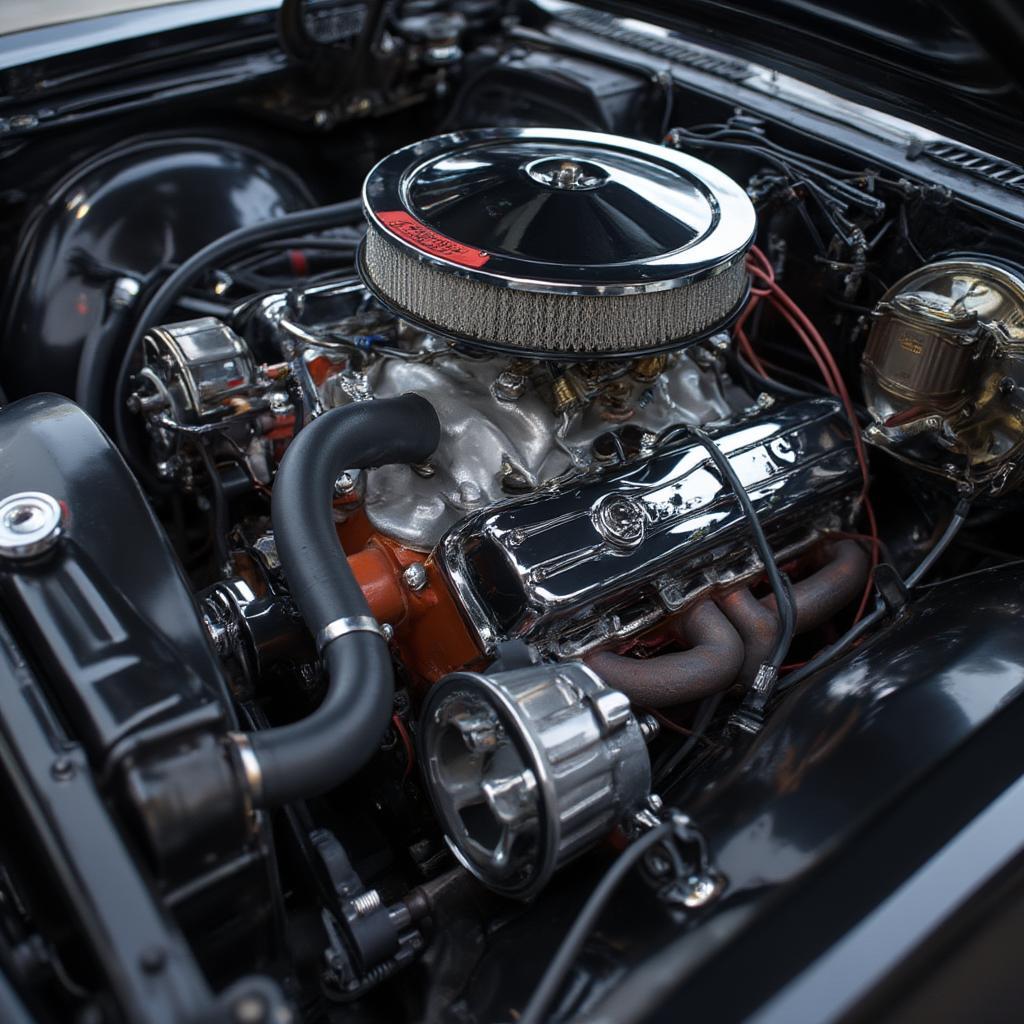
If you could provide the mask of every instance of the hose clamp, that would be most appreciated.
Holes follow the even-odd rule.
[[[263,783],[262,770],[256,753],[247,734],[240,732],[230,732],[228,736],[247,786],[249,799],[257,806],[260,802],[262,797]]]
[[[386,641],[387,639],[382,628],[374,618],[369,616],[340,617],[324,626],[316,635],[317,653],[322,654],[327,645],[339,638],[350,633],[365,632],[374,634]]]

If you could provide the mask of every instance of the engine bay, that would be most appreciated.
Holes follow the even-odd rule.
[[[343,30],[345,48],[369,61],[353,85],[325,21],[280,24],[294,77],[249,87],[206,114],[187,105],[159,132],[110,116],[110,135],[72,137],[70,160],[33,189],[0,177],[14,234],[0,375],[10,401],[0,413],[8,493],[0,503],[4,657],[51,701],[49,784],[89,776],[163,917],[190,952],[133,957],[144,977],[194,956],[197,986],[235,1021],[596,1021],[596,1009],[644,957],[720,915],[808,865],[764,852],[756,803],[801,790],[891,699],[955,609],[985,608],[972,574],[1016,562],[1024,424],[1024,201],[999,183],[908,148],[895,119],[854,122],[820,96],[757,95],[737,60],[572,4],[542,3],[517,20],[496,3],[406,5]],[[29,853],[1,843],[0,914],[10,948],[35,948],[31,977],[58,1019],[122,1021],[85,952],[36,890]],[[640,866],[610,921],[604,888],[608,863]],[[20,142],[8,164],[56,163],[52,138]],[[818,795],[826,819],[844,804],[844,781],[827,776]],[[881,785],[848,801],[844,829],[881,798]],[[993,708],[1020,684],[1009,679],[975,699]],[[171,999],[165,1019],[207,1019]],[[604,910],[604,937],[582,946]]]

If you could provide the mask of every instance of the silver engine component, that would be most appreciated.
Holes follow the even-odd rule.
[[[575,657],[610,640],[642,631],[700,596],[761,570],[747,538],[748,525],[733,493],[701,446],[684,437],[640,459],[590,474],[464,518],[445,538],[436,556],[485,650],[507,637],[523,638],[558,657]],[[741,418],[712,432],[747,490],[777,554],[788,558],[815,539],[822,527],[840,527],[848,518],[862,481],[848,427],[835,400],[814,398]]]
[[[151,453],[160,476],[190,488],[192,469],[181,453],[182,440],[228,438],[235,451],[244,454],[250,478],[266,484],[271,481],[270,454],[264,435],[278,416],[293,412],[287,393],[278,389],[271,368],[258,366],[247,343],[230,326],[211,316],[152,328],[144,337],[143,349],[145,364],[137,376],[137,388],[129,398],[129,408],[143,416],[153,446]]]
[[[173,409],[177,421],[194,425],[219,419],[232,412],[231,399],[251,396],[257,380],[255,363],[248,347],[231,328],[212,316],[154,328],[144,338],[144,356],[151,375],[147,378],[157,391],[149,401],[148,408],[160,406]]]
[[[717,169],[677,151],[618,136],[558,129],[512,128],[461,132],[429,139],[388,155],[369,173],[363,189],[368,228],[360,269],[366,285],[404,319],[430,330],[503,351],[588,358],[618,357],[682,346],[721,328],[742,305],[749,285],[743,261],[756,227],[753,206],[742,188]]]
[[[642,809],[650,789],[650,764],[642,731],[625,695],[604,685],[592,671],[578,661],[554,665],[539,664],[487,676],[461,672],[447,677],[431,688],[423,709],[418,743],[423,773],[452,850],[461,862],[486,885],[508,895],[527,899],[538,892],[558,868]]]
[[[607,385],[586,376],[585,367],[574,367],[540,387],[532,383],[529,367],[515,367],[500,357],[471,359],[445,349],[429,362],[382,358],[367,369],[366,382],[372,395],[383,398],[414,391],[431,401],[442,423],[442,440],[429,467],[387,466],[373,470],[367,482],[366,513],[377,530],[415,549],[430,551],[464,516],[592,466],[594,441],[617,426],[600,391],[614,385],[616,406],[627,411],[629,428],[637,434],[656,433],[669,423],[699,424],[724,418],[740,407],[741,397],[725,395],[715,375],[700,367],[689,353],[674,354],[660,367],[601,364],[612,379]],[[550,388],[569,390],[562,412],[556,398],[547,393]],[[330,402],[347,400],[345,395],[331,394]]]
[[[1020,455],[1024,442],[1024,276],[1010,268],[981,260],[951,260],[923,266],[893,285],[874,311],[874,322],[862,362],[865,396],[874,422],[865,434],[868,441],[927,471],[943,476],[970,490],[983,485],[995,494],[1024,479]]]

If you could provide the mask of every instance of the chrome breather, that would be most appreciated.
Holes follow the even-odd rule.
[[[432,138],[388,155],[370,172],[363,187],[368,230],[361,256],[361,277],[378,298],[411,323],[482,346],[515,353],[584,358],[615,357],[681,347],[720,329],[741,307],[749,286],[743,260],[755,232],[755,212],[745,192],[721,171],[678,151],[611,135],[558,129],[514,128],[468,131]]]
[[[650,791],[651,772],[644,731],[624,694],[608,687],[579,661],[554,664],[536,664],[486,675],[462,672],[448,676],[430,690],[422,712],[418,744],[423,774],[451,848],[462,864],[490,888],[514,897],[529,899],[545,885],[555,870],[643,810]]]

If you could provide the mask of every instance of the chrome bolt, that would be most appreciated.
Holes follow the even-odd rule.
[[[121,276],[115,280],[111,288],[110,303],[113,308],[126,308],[133,304],[140,292],[141,286],[138,280],[128,276]]]
[[[720,886],[716,880],[708,875],[703,874],[691,876],[686,882],[683,890],[682,899],[684,906],[691,909],[702,907],[712,900],[718,893]]]
[[[231,632],[226,624],[215,620],[208,615],[204,614],[203,619],[203,624],[218,656],[224,659],[232,654],[234,649]]]
[[[390,624],[386,623],[381,625],[381,632],[386,642],[390,643],[394,636],[394,627]]]
[[[459,482],[458,486],[457,503],[463,506],[472,506],[478,504],[481,500],[482,495],[480,487],[472,481],[467,480]]]
[[[528,381],[525,375],[508,370],[504,370],[498,375],[492,387],[492,393],[497,399],[510,402],[518,400],[524,394]]]
[[[62,532],[62,511],[58,502],[50,495],[40,492],[24,492],[12,495],[0,502],[0,556],[16,560],[32,558],[49,551],[58,541]]]
[[[172,458],[157,462],[155,467],[158,477],[163,480],[171,480],[175,477],[178,467],[178,462],[176,458]]]
[[[660,731],[660,724],[654,716],[649,714],[640,714],[637,719],[644,740],[648,743],[652,742],[658,735]]]
[[[336,480],[334,486],[334,491],[336,496],[344,496],[352,493],[356,488],[356,480],[352,473],[348,472],[343,472]]]
[[[269,405],[270,411],[276,415],[281,415],[291,410],[291,403],[289,397],[286,392],[278,391],[270,392],[269,399]]]
[[[432,478],[435,475],[436,471],[435,467],[429,462],[423,462],[425,463],[415,464],[411,467],[414,473],[419,476],[426,479]]]
[[[419,591],[425,588],[428,582],[427,572],[423,563],[419,562],[413,562],[405,568],[402,574],[403,581],[410,590]]]
[[[276,546],[276,540],[273,533],[268,532],[257,538],[253,544],[253,549],[260,559],[267,570],[274,571],[280,568],[280,562]]]
[[[644,857],[644,864],[648,871],[656,878],[665,878],[672,872],[672,863],[664,853],[656,847],[648,852]]]

